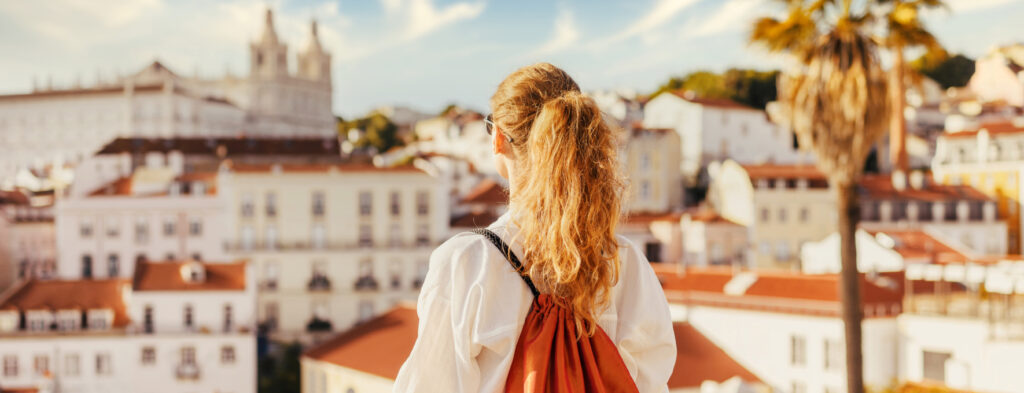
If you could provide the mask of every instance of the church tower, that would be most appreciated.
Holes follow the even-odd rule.
[[[265,79],[271,79],[288,75],[287,56],[287,45],[280,42],[273,25],[273,15],[271,10],[267,8],[265,16],[265,24],[263,33],[260,40],[251,44],[251,58],[250,60],[251,68],[250,76]]]
[[[331,78],[330,71],[330,65],[331,61],[330,54],[324,51],[319,40],[317,24],[315,20],[311,24],[311,34],[309,42],[305,50],[297,54],[298,66],[298,77],[316,81],[330,83]]]

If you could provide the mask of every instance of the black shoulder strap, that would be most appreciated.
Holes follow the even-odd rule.
[[[506,243],[495,233],[485,228],[479,228],[472,231],[475,233],[483,236],[486,238],[499,249],[530,289],[532,293],[535,297],[539,295],[539,292],[536,288],[531,279],[527,276],[523,270],[522,264]]]

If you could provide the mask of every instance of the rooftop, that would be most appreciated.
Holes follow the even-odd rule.
[[[761,382],[761,380],[751,372],[731,358],[728,354],[688,323],[676,322],[673,327],[677,349],[677,356],[674,368],[668,383],[669,389],[692,388],[698,388],[706,380],[722,382],[735,376],[749,382]]]
[[[750,107],[729,99],[713,98],[704,98],[698,97],[690,91],[682,90],[672,91],[672,94],[687,101],[705,106],[728,109],[739,109],[744,110],[759,111],[758,109]]]
[[[975,137],[983,130],[992,136],[1004,134],[1015,134],[1024,132],[1024,124],[1016,123],[1012,121],[999,121],[995,122],[983,123],[978,127],[973,129],[956,132],[949,132],[942,135],[945,138],[968,138]]]
[[[136,264],[135,273],[132,283],[134,291],[244,291],[246,287],[246,262],[218,263],[202,263],[191,261],[181,261],[151,262],[141,261]],[[195,282],[187,281],[182,269],[192,264],[196,264],[202,267],[204,273],[203,278]]]
[[[753,182],[759,179],[797,179],[820,180],[827,180],[827,176],[814,165],[791,165],[769,164],[757,164],[753,165],[742,165]]]
[[[492,212],[488,211],[481,212],[470,212],[453,218],[450,222],[450,227],[455,228],[480,228],[485,227],[497,220],[498,216]]]
[[[39,310],[46,310],[53,311],[75,309],[73,310],[109,309],[114,312],[114,327],[123,327],[129,323],[124,294],[124,290],[128,288],[129,282],[123,279],[106,279],[104,280],[33,280],[25,282],[20,288],[16,288],[7,298],[0,300],[0,310],[18,310],[22,311]]]
[[[305,352],[303,357],[361,371],[393,380],[397,377],[398,371],[410,353],[417,337],[418,319],[415,308],[399,306],[386,313],[362,323]]]
[[[892,239],[894,243],[892,249],[898,253],[904,258],[909,259],[927,259],[931,261],[952,260],[967,260],[969,257],[950,245],[920,229],[902,229],[888,230],[877,231],[867,231],[872,235],[877,237],[881,234]]]
[[[508,205],[509,195],[503,186],[493,179],[487,178],[482,181],[464,196],[460,203],[468,204],[503,205]]]

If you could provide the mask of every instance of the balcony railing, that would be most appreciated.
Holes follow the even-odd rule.
[[[408,242],[398,243],[382,242],[368,243],[356,241],[348,242],[323,242],[319,244],[312,242],[276,242],[272,243],[252,242],[248,244],[240,241],[230,241],[223,243],[227,251],[295,251],[318,250],[338,251],[349,250],[365,250],[369,249],[378,250],[416,250],[434,247],[440,244],[436,242]]]
[[[311,332],[315,332],[328,331],[332,330],[332,322],[315,317],[307,323],[307,331]]]
[[[377,281],[374,277],[370,276],[365,276],[358,278],[354,285],[354,289],[357,291],[373,291],[379,289],[379,285]]]
[[[311,291],[329,291],[331,288],[331,284],[329,279],[323,276],[315,276],[308,282],[308,289]]]

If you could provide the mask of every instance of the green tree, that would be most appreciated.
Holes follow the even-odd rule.
[[[373,112],[367,116],[353,120],[338,123],[338,131],[342,138],[348,138],[350,130],[357,129],[362,131],[362,137],[352,143],[357,148],[362,148],[373,147],[379,152],[384,152],[394,147],[403,145],[405,143],[397,136],[398,128],[387,116],[377,112]]]
[[[884,133],[889,109],[886,77],[879,63],[876,43],[868,34],[871,29],[869,11],[873,8],[871,2],[857,2],[864,8],[858,13],[851,12],[852,0],[777,0],[788,8],[784,18],[764,17],[757,20],[749,39],[774,51],[787,53],[795,58],[800,66],[786,71],[780,81],[780,97],[790,124],[798,138],[800,145],[815,152],[819,168],[827,175],[836,192],[841,256],[840,295],[845,328],[847,393],[863,393],[862,315],[856,253],[855,232],[859,215],[858,196],[855,189],[856,181],[863,169],[863,164],[875,141]]]
[[[730,98],[745,105],[763,110],[769,102],[777,100],[777,86],[776,82],[780,73],[778,70],[766,71],[762,71],[746,69],[728,69],[723,77],[725,85],[730,92]]]
[[[948,52],[940,48],[937,50],[928,51],[916,59],[910,62],[909,66],[913,70],[934,80],[941,85],[944,89],[952,87],[963,87],[968,83],[975,70],[975,61],[961,54],[950,56]]]
[[[263,393],[299,393],[301,372],[300,359],[302,352],[302,346],[297,341],[285,346],[275,354],[262,357],[258,362],[258,392]]]

